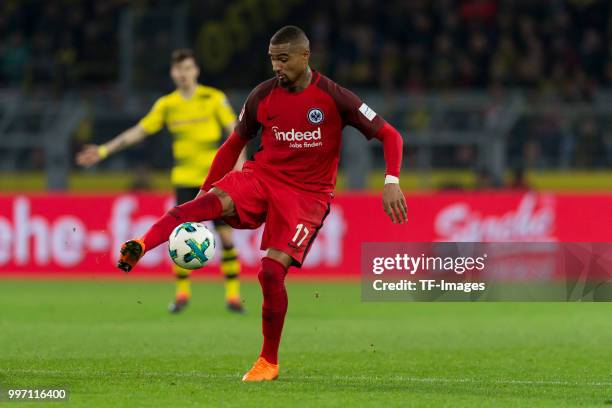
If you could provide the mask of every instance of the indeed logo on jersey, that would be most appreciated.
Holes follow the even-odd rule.
[[[280,131],[277,126],[273,126],[272,131],[277,141],[292,142],[296,142],[294,143],[290,143],[289,147],[294,148],[309,148],[322,146],[321,137],[321,128],[319,127],[313,131],[307,131],[303,132],[297,131],[293,128],[288,131]],[[308,142],[306,143],[297,143],[298,142]]]
[[[313,131],[300,132],[293,129],[284,132],[279,130],[277,126],[273,126],[272,130],[275,136],[276,140],[283,141],[300,141],[321,140],[321,131],[320,127]]]

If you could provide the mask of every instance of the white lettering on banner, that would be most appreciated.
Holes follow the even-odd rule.
[[[47,221],[43,218],[39,216],[31,216],[30,211],[30,203],[28,199],[24,197],[17,197],[13,209],[13,216],[15,228],[15,242],[14,249],[15,263],[19,265],[24,265],[30,262],[30,242],[32,238],[37,243],[34,247],[35,261],[38,264],[47,264],[50,258],[49,235],[49,226]]]
[[[13,241],[12,236],[12,231],[11,226],[8,220],[4,218],[0,217],[0,266],[6,264],[11,258],[11,242]]]
[[[86,239],[86,232],[85,227],[81,221],[75,217],[71,216],[63,216],[54,222],[51,234],[51,243],[53,258],[55,262],[64,267],[69,267],[78,264],[85,256],[84,244]]]
[[[540,208],[536,209],[538,205],[537,195],[529,193],[525,195],[519,204],[517,209],[498,215],[483,215],[476,210],[471,209],[467,203],[462,202],[452,204],[441,210],[434,220],[435,231],[440,241],[475,242],[523,241],[527,240],[536,241],[556,241],[554,234],[555,210],[552,200],[542,200]]]
[[[13,225],[6,218],[0,218],[0,265],[8,263],[13,255],[14,262],[18,265],[24,265],[33,262],[37,265],[47,265],[52,261],[63,267],[73,266],[81,262],[84,256],[85,226],[79,219],[73,216],[64,216],[60,217],[52,223],[40,216],[33,216],[30,211],[31,207],[29,199],[23,197],[17,197],[13,203]]]
[[[146,231],[160,214],[142,214],[137,196],[123,195],[112,201],[106,230],[87,229],[85,214],[82,219],[78,214],[62,215],[52,220],[31,213],[31,203],[28,197],[18,197],[12,201],[12,219],[0,217],[0,266],[13,262],[18,265],[42,266],[55,264],[61,267],[76,267],[92,252],[107,253],[112,264],[114,264],[118,249],[123,242]],[[340,206],[332,206],[330,213],[312,247],[305,265],[309,267],[325,266],[334,267],[342,264],[343,242],[346,229],[346,222]],[[263,231],[262,227],[256,230],[234,230],[234,240],[241,260],[245,266],[257,267],[264,252],[259,250]],[[150,268],[164,267],[172,263],[167,255],[167,245],[162,245],[149,253],[141,260],[142,266]],[[170,198],[164,203],[165,210],[174,206],[174,200]],[[218,264],[222,252],[218,250],[212,264]],[[212,223],[207,222],[208,227],[212,228]],[[217,234],[216,239],[220,242]]]
[[[132,213],[137,209],[137,200],[132,196],[120,196],[113,204],[111,213],[111,217],[108,225],[112,235],[112,243],[111,248],[120,248],[124,242],[132,238]],[[112,255],[115,257],[118,255]]]
[[[101,231],[93,231],[89,234],[88,243],[88,249],[93,252],[101,252],[109,249],[109,238],[105,232]]]

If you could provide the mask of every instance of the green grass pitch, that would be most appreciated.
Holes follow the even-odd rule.
[[[262,384],[244,384],[239,380],[258,355],[261,343],[259,286],[253,281],[242,284],[248,314],[239,317],[224,311],[221,282],[196,281],[193,304],[181,315],[170,315],[164,310],[173,290],[171,282],[133,280],[117,281],[34,281],[0,280],[0,388],[68,388],[69,400],[52,406],[115,407],[261,406],[266,407],[309,406],[470,406],[609,406],[612,402],[612,303],[361,303],[358,283],[295,282],[288,276],[289,307],[281,350],[281,371],[279,381]],[[0,406],[42,406],[47,404],[0,402]]]

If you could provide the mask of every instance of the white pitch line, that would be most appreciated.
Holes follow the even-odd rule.
[[[359,376],[355,377],[347,376],[333,376],[329,377],[317,376],[305,376],[299,378],[307,379],[309,378],[319,380],[323,380],[327,378],[350,381],[353,380],[374,380],[387,381],[410,382],[433,383],[464,383],[487,384],[510,385],[552,385],[575,386],[593,386],[612,387],[612,382],[577,382],[558,380],[509,380],[499,379],[487,380],[471,378],[451,378],[429,377],[406,377],[402,376],[384,377],[375,377]]]
[[[415,377],[396,376],[388,377],[366,376],[340,376],[336,375],[324,376],[316,376],[308,375],[302,376],[282,375],[281,378],[290,380],[337,381],[353,382],[370,381],[393,382],[440,383],[463,383],[495,385],[513,385],[576,386],[612,387],[612,382],[586,382],[557,380],[529,380],[495,379],[489,380],[470,378]],[[111,376],[115,375],[136,376],[181,377],[190,377],[214,379],[231,379],[240,378],[242,374],[214,374],[197,371],[166,372],[146,371],[114,371],[94,370],[90,371],[80,370],[67,371],[31,369],[4,370],[0,369],[0,373],[9,374],[19,373],[24,374],[61,375],[88,375]]]

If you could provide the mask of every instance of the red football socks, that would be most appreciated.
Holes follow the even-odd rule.
[[[216,219],[221,217],[222,211],[222,204],[218,197],[212,193],[207,193],[195,199],[173,208],[164,214],[145,234],[142,238],[144,242],[146,251],[150,251],[159,245],[167,241],[170,234],[175,227],[185,222],[197,222]]]
[[[265,256],[262,260],[262,267],[258,274],[258,278],[263,291],[262,326],[264,339],[261,356],[271,364],[278,364],[278,351],[281,338],[281,334],[287,309],[288,303],[287,293],[284,282],[287,270],[281,263]]]

